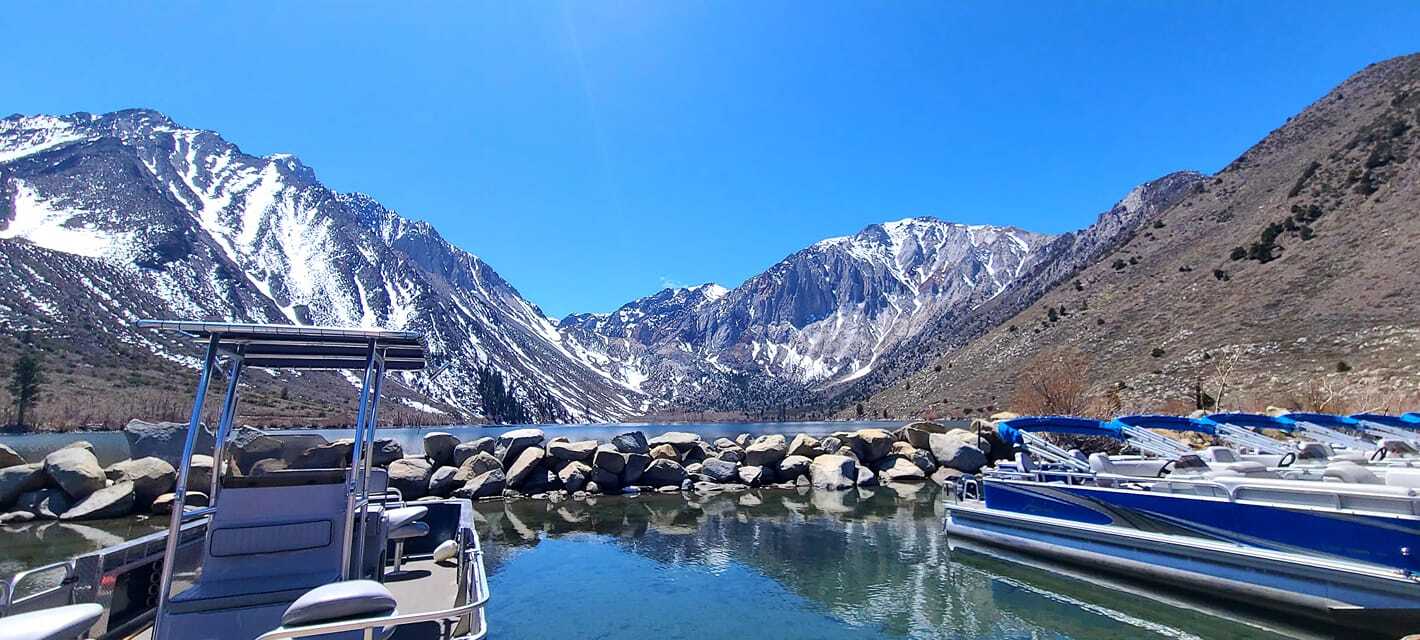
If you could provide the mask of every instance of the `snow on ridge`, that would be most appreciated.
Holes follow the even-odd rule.
[[[78,210],[55,208],[52,203],[41,198],[33,188],[17,178],[14,202],[14,217],[5,229],[0,229],[0,239],[24,239],[38,246],[55,251],[89,257],[101,257],[107,254],[114,245],[116,235],[94,229],[90,226],[74,227],[67,224],[75,217],[85,213]]]

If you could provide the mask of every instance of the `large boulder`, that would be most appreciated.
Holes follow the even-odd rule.
[[[740,433],[734,438],[734,442],[742,449],[748,446],[752,439],[751,435],[747,433]]]
[[[640,482],[642,475],[651,462],[651,458],[648,454],[640,453],[626,453],[626,463],[621,473],[621,480],[622,486],[629,486]]]
[[[649,454],[652,459],[658,459],[680,461],[680,454],[671,444],[658,444],[651,447]]]
[[[188,429],[188,423],[157,422],[153,423],[133,419],[122,429],[129,444],[131,458],[158,457],[176,467],[180,466]],[[196,441],[193,451],[214,451],[215,435],[204,426],[199,425]]]
[[[818,439],[806,434],[797,434],[789,444],[787,456],[796,456],[812,458],[823,453]]]
[[[587,486],[587,490],[591,491],[591,485],[596,485],[598,491],[606,493],[614,493],[619,490],[621,486],[620,476],[605,469],[596,466],[592,471],[590,481]]]
[[[481,451],[496,455],[497,449],[497,439],[490,436],[484,436],[472,440],[466,443]]]
[[[830,435],[823,438],[819,441],[819,448],[822,453],[834,453],[843,447],[843,442],[839,437]]]
[[[210,491],[214,470],[214,462],[212,457],[208,455],[194,454],[191,459],[187,487],[188,491]]]
[[[406,500],[422,497],[428,494],[429,482],[432,476],[434,469],[433,465],[427,460],[423,458],[406,457],[392,463],[388,468],[389,486],[399,491]]]
[[[131,482],[120,482],[93,492],[75,504],[60,516],[60,520],[105,519],[122,517],[131,514],[136,503],[135,485]]]
[[[460,443],[458,438],[446,432],[431,432],[424,435],[423,442],[425,456],[436,466],[452,466],[456,464],[454,458],[454,450]]]
[[[699,447],[702,443],[702,439],[698,434],[685,432],[667,432],[648,440],[649,445],[653,447],[660,445],[670,445],[681,455]]]
[[[514,461],[507,467],[506,476],[508,485],[515,488],[520,487],[538,471],[544,468],[542,463],[547,453],[540,447],[529,447],[524,449]]]
[[[479,448],[471,443],[462,443],[455,447],[453,454],[453,466],[460,467],[469,459],[481,452]]]
[[[824,454],[814,459],[809,468],[811,483],[816,489],[831,490],[844,490],[856,486],[858,477],[858,465],[856,460],[851,457],[833,454]]]
[[[460,469],[452,466],[441,466],[434,470],[430,477],[428,485],[428,495],[439,496],[447,496],[452,490],[458,486],[456,478]]]
[[[745,461],[745,451],[737,447],[732,448],[728,448],[719,452],[716,457],[731,462],[739,463]]]
[[[176,498],[176,493],[165,493],[154,500],[150,508],[151,513],[155,515],[164,515],[171,514]],[[209,498],[205,493],[196,491],[187,491],[184,503],[184,509],[198,508],[208,506]]]
[[[467,459],[459,466],[456,479],[460,483],[465,483],[474,478],[495,469],[502,470],[502,465],[494,455],[485,451],[479,451],[477,454]]]
[[[872,463],[882,459],[889,454],[895,437],[889,432],[882,429],[863,429],[854,433],[848,440],[850,445],[860,461]]]
[[[0,470],[0,509],[13,504],[19,496],[27,492],[37,490],[45,485],[45,476],[42,463],[32,463],[7,467]]]
[[[930,444],[929,438],[932,433],[946,433],[948,428],[936,422],[913,422],[904,428],[904,438],[906,442],[919,449],[930,449]]]
[[[452,497],[466,499],[474,499],[501,496],[506,488],[506,477],[501,468],[495,468],[468,480],[464,485],[452,492]]]
[[[680,486],[687,477],[685,469],[677,462],[671,459],[654,459],[646,468],[642,475],[641,480],[643,484],[656,487]]]
[[[626,463],[626,456],[611,445],[601,445],[595,452],[592,459],[592,466],[596,468],[602,469],[610,473],[619,475],[625,467]]]
[[[60,489],[47,487],[24,493],[16,500],[15,509],[21,511],[33,513],[37,519],[48,520],[55,520],[72,507],[73,503],[67,495]]]
[[[21,455],[8,445],[0,444],[0,469],[25,464],[25,459]]]
[[[738,467],[737,463],[719,458],[709,458],[702,463],[700,473],[712,481],[721,483],[737,481],[738,477],[737,473]]]
[[[778,469],[778,476],[781,481],[793,480],[808,473],[812,460],[811,458],[801,455],[790,455],[780,462]]]
[[[744,464],[748,466],[758,466],[777,465],[788,453],[788,445],[783,435],[774,434],[762,436],[745,448],[745,457]]]
[[[585,440],[576,442],[556,441],[548,444],[547,450],[550,455],[560,460],[588,462],[592,457],[596,452],[599,444],[593,440]]]
[[[728,448],[741,448],[734,440],[724,437],[716,439],[713,443],[714,448],[718,450],[724,450]]]
[[[975,435],[965,431],[956,431],[945,434],[933,434],[930,439],[931,451],[939,465],[952,468],[969,473],[977,473],[988,461],[985,454],[974,443],[976,439]],[[967,434],[962,436],[956,434]]]
[[[871,487],[879,485],[878,475],[866,466],[860,465],[857,470],[857,486],[862,487]]]
[[[496,441],[494,454],[506,468],[521,455],[522,451],[530,447],[540,446],[544,438],[544,432],[538,429],[528,428],[509,431],[499,436]]]
[[[921,469],[925,473],[929,474],[935,471],[939,466],[933,454],[929,450],[915,449],[906,457]]]
[[[106,477],[94,454],[87,449],[79,448],[64,448],[53,452],[46,456],[43,463],[45,474],[74,500],[79,501],[106,486]]]
[[[375,440],[373,444],[372,457],[372,462],[375,466],[382,467],[386,467],[395,461],[404,458],[404,452],[401,444],[392,438],[381,438]]]
[[[590,480],[592,473],[592,468],[584,462],[578,461],[569,461],[557,472],[557,476],[567,490],[573,492],[582,490]]]
[[[737,476],[741,483],[753,487],[758,487],[772,480],[772,476],[766,473],[765,468],[760,466],[751,466],[748,465],[740,467],[737,471]]]
[[[276,458],[269,458],[258,461],[251,468],[247,475],[252,476],[258,476],[270,474],[285,470],[289,468],[289,463],[284,460]],[[199,489],[205,489],[210,486],[205,484],[200,486],[189,483],[189,490]]]
[[[289,465],[293,469],[342,469],[349,466],[353,449],[354,442],[353,438],[344,438],[307,448]]]
[[[226,448],[231,460],[235,462],[239,470],[244,474],[250,474],[251,467],[259,461],[266,459],[281,459],[284,455],[284,446],[282,441],[266,434],[259,430],[251,427],[242,426],[235,429]]]
[[[633,431],[618,435],[612,438],[611,445],[618,451],[625,453],[632,453],[645,454],[649,453],[649,444],[644,434],[639,431]]]
[[[931,474],[930,479],[937,484],[944,486],[955,481],[958,478],[965,476],[967,474],[959,470],[944,466],[939,468]]]
[[[906,457],[893,455],[878,461],[875,465],[881,481],[886,482],[920,482],[926,479],[927,475],[919,466]]]
[[[147,508],[158,496],[172,491],[177,477],[177,472],[171,465],[159,458],[151,457],[122,461],[110,466],[105,472],[108,477],[115,482],[134,482],[136,500],[140,508]]]

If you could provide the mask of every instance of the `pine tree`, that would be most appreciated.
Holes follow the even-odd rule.
[[[45,383],[45,378],[38,359],[32,354],[27,353],[16,362],[8,389],[17,410],[17,427],[25,427],[26,413],[33,409],[38,403],[42,387]]]

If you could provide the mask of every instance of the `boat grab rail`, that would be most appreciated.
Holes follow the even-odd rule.
[[[1313,496],[1329,496],[1333,498],[1333,508],[1339,510],[1420,516],[1420,501],[1411,490],[1408,495],[1396,495],[1379,488],[1370,490],[1368,485],[1355,485],[1296,480],[1271,480],[1241,479],[1220,481],[1211,479],[1151,478],[1100,473],[1077,473],[1062,471],[1037,471],[1033,472],[995,471],[992,476],[1008,480],[1022,480],[1040,482],[1042,477],[1061,478],[1068,484],[1086,484],[1087,480],[1103,488],[1115,488],[1121,483],[1140,485],[1183,485],[1212,489],[1215,497],[1227,499],[1231,502],[1251,502],[1298,507],[1318,507],[1316,501],[1288,502],[1284,500],[1248,497],[1245,493],[1252,491]],[[1375,509],[1375,505],[1394,504],[1395,510]],[[1362,501],[1372,506],[1355,504]]]
[[[468,581],[469,588],[477,594],[477,598],[466,604],[446,609],[410,614],[393,613],[388,615],[289,627],[279,627],[260,636],[256,640],[282,640],[353,631],[363,631],[364,640],[374,640],[377,630],[432,621],[445,621],[445,636],[448,637],[451,619],[468,617],[471,622],[472,616],[485,606],[489,599],[486,570],[483,564],[483,554],[480,545],[466,550],[464,562],[472,574],[473,579]],[[487,634],[486,624],[479,624],[476,632],[449,638],[449,640],[482,640]]]
[[[73,559],[49,564],[19,572],[14,575],[6,582],[0,584],[0,616],[8,615],[10,610],[15,604],[24,602],[59,590],[69,585],[75,572],[75,565]],[[32,575],[48,572],[58,568],[63,568],[65,573],[63,578],[51,588],[45,589],[15,600],[16,595],[23,580]]]

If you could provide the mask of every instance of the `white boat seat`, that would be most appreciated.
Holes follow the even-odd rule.
[[[9,616],[0,619],[0,640],[73,640],[85,637],[90,629],[104,613],[103,607],[98,604],[89,603],[63,606]]]
[[[1298,461],[1319,461],[1331,459],[1334,453],[1329,446],[1323,443],[1311,442],[1299,443],[1297,454]]]
[[[428,534],[431,530],[429,525],[425,522],[415,521],[390,531],[388,535],[389,539],[400,541],[413,538],[421,537]]]
[[[1096,473],[1120,475],[1139,477],[1156,477],[1168,461],[1160,459],[1150,459],[1140,458],[1121,460],[1115,460],[1102,453],[1094,453],[1089,456],[1089,462],[1091,470]]]
[[[1199,456],[1209,463],[1230,463],[1243,462],[1237,456],[1236,452],[1229,448],[1221,446],[1211,446],[1203,448],[1199,453]]]
[[[1216,463],[1208,465],[1213,471],[1204,475],[1210,478],[1227,476],[1236,477],[1263,478],[1281,478],[1278,474],[1269,470],[1266,466],[1258,462],[1246,461],[1239,461],[1230,463]]]
[[[1334,453],[1329,460],[1332,462],[1337,462],[1352,463],[1358,465],[1366,464],[1369,460],[1369,456],[1363,453],[1357,452],[1343,452],[1339,453]]]
[[[305,593],[286,609],[281,621],[283,626],[290,627],[390,615],[396,612],[397,603],[393,595],[383,584],[370,580],[350,580],[323,585]]]
[[[1405,487],[1415,489],[1420,489],[1420,469],[1400,468],[1391,468],[1387,470],[1385,477],[1385,483],[1388,486],[1399,487]]]
[[[423,506],[411,506],[391,509],[384,511],[384,516],[391,532],[400,528],[425,516],[428,512],[428,508]]]
[[[1323,480],[1331,480],[1354,484],[1382,484],[1382,480],[1371,471],[1354,462],[1348,461],[1330,463],[1323,471]]]

